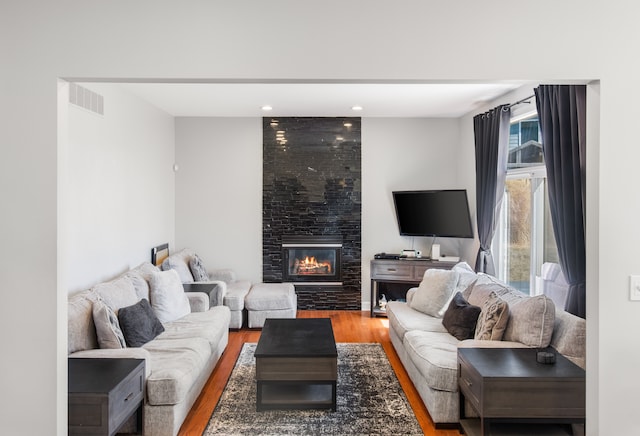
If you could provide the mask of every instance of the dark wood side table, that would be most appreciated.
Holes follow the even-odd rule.
[[[218,285],[214,283],[202,283],[194,282],[192,283],[184,283],[183,288],[185,292],[200,292],[205,293],[209,296],[210,302],[210,306],[212,302],[211,297],[212,292]],[[219,303],[222,304],[222,302]]]
[[[536,359],[537,349],[523,348],[459,348],[458,353],[460,400],[460,424],[463,431],[470,435],[500,434],[500,423],[508,422],[550,424],[570,423],[585,424],[585,371],[551,348],[545,351],[555,351],[557,361],[553,364],[538,363]],[[466,419],[465,414],[465,398],[478,414],[479,419]],[[556,434],[552,426],[539,426],[534,434]]]
[[[293,409],[326,408],[336,411],[337,367],[337,350],[330,318],[301,318],[299,319],[266,319],[255,353],[257,392],[256,407],[258,411],[269,409]]]
[[[68,358],[68,435],[114,435],[118,429],[136,412],[137,427],[136,431],[143,435],[144,425],[144,399],[145,365],[144,359],[96,358]]]
[[[379,296],[379,283],[393,283],[406,284],[407,291],[411,287],[417,285],[421,282],[426,270],[435,268],[440,269],[451,269],[457,263],[425,259],[415,258],[402,258],[400,259],[376,259],[372,260],[370,265],[371,283],[370,293],[371,303],[370,316],[386,316],[386,311],[381,309],[378,304]]]

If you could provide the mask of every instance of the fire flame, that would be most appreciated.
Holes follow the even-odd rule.
[[[331,274],[332,267],[330,262],[318,262],[314,256],[306,256],[304,260],[296,261],[296,269],[299,274]]]

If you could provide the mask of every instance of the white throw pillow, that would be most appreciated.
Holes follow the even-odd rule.
[[[432,269],[428,269],[425,273],[423,279],[414,295],[410,305],[414,309],[434,317],[441,318],[444,313],[458,282],[459,276],[459,272],[454,270]]]
[[[178,273],[174,270],[169,270],[160,272],[152,272],[150,279],[150,301],[152,309],[162,324],[167,323],[183,317],[191,312],[189,301],[185,293]]]

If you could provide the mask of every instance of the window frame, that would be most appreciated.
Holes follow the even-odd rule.
[[[527,179],[531,180],[530,187],[531,215],[531,239],[529,273],[529,294],[534,296],[537,292],[536,287],[536,277],[539,276],[544,258],[544,232],[545,218],[544,214],[547,172],[544,162],[510,169],[506,170],[506,180]],[[508,284],[509,260],[508,244],[509,240],[508,209],[507,205],[509,200],[505,184],[505,190],[500,212],[498,218],[495,235],[492,243],[497,277]],[[514,117],[510,120],[511,124],[520,122],[538,114],[535,110]]]

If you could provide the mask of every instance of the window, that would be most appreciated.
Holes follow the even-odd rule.
[[[492,249],[495,254],[497,273],[499,278],[525,294],[535,295],[536,276],[540,275],[542,264],[546,262],[558,262],[558,255],[550,216],[546,180],[546,171],[543,158],[541,139],[537,114],[533,113],[512,120],[510,129],[507,178],[500,217]]]

